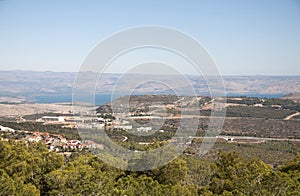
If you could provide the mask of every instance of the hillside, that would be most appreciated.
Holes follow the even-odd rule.
[[[0,96],[18,97],[25,98],[28,100],[33,100],[39,96],[61,96],[66,95],[71,96],[76,73],[72,72],[47,72],[25,71],[0,71]],[[300,92],[300,76],[225,76],[223,77],[227,93],[236,95],[240,94],[245,95],[274,94],[280,94],[282,95],[291,93]],[[156,76],[152,75],[147,75],[133,74],[126,79],[126,83],[118,84],[120,94],[125,93],[124,89],[129,89],[128,85],[137,80],[149,81],[152,80],[160,81],[174,87],[174,88],[183,89],[187,88],[184,84],[178,83],[177,78],[169,75],[160,75]],[[97,87],[96,93],[111,93],[122,74],[103,74],[101,79]],[[147,82],[144,84],[139,86],[136,90],[137,93],[148,94],[154,93],[167,94],[171,93],[170,89],[166,86],[158,84],[154,82]],[[198,94],[208,94],[209,91],[203,78],[199,76],[188,75],[186,76],[193,87]],[[95,73],[90,73],[93,74],[99,74]]]
[[[284,96],[283,99],[287,99],[292,100],[298,102],[300,102],[300,93],[291,93],[289,94]]]

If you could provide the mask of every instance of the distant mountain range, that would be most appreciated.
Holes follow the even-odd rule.
[[[0,96],[21,97],[30,100],[37,96],[71,95],[75,78],[77,73],[73,72],[52,72],[22,71],[0,71]],[[226,88],[227,94],[232,95],[252,95],[279,94],[283,95],[287,94],[300,92],[300,76],[223,76],[224,83]],[[162,94],[171,94],[172,90],[166,85],[161,85],[164,83],[179,89],[187,88],[186,85],[178,81],[176,77],[171,75],[150,75],[132,74],[127,77],[126,82],[118,83],[119,79],[123,76],[120,74],[114,74],[106,73],[101,75],[101,79],[98,84],[96,92],[97,94],[106,93],[111,93],[117,83],[119,88],[118,93],[122,94],[131,82],[140,81],[144,78],[145,83],[138,85],[136,89],[136,93],[147,94],[159,93]],[[186,77],[195,90],[197,94],[201,95],[209,93],[209,90],[203,78],[199,76],[187,75],[184,77]],[[90,73],[98,75],[97,73]],[[157,83],[154,81],[161,81]]]

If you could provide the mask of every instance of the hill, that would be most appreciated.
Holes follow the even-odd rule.
[[[17,97],[25,98],[28,100],[35,100],[36,97],[41,96],[61,96],[66,95],[71,96],[74,82],[76,76],[76,72],[47,72],[25,71],[0,71],[0,96]],[[227,94],[232,95],[258,95],[277,94],[281,95],[300,92],[300,76],[223,76]],[[157,80],[179,89],[183,89],[187,88],[184,84],[178,83],[177,78],[171,75],[157,75],[159,76],[149,75],[133,74],[126,79],[126,83],[118,84],[120,88],[119,94],[125,93],[124,89],[128,89],[130,84],[142,78],[145,81],[151,81],[139,86],[135,91],[142,94],[151,94],[155,93],[164,94],[170,94],[172,89],[170,89],[166,86],[157,84],[152,80]],[[115,74],[105,73],[102,76],[97,87],[96,94],[106,93],[110,94],[122,76],[121,74]],[[195,90],[198,95],[205,95],[209,93],[209,90],[202,76],[187,75],[186,77]],[[100,75],[96,73],[90,73],[94,74]]]

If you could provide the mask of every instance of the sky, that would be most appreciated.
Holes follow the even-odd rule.
[[[190,35],[195,39],[205,48],[216,63],[221,74],[226,75],[300,75],[300,0],[290,0],[209,0],[205,1],[199,0],[180,1],[170,0],[134,0],[120,1],[66,0],[35,0],[0,0],[0,70],[26,70],[49,71],[66,71],[77,72],[85,59],[94,47],[107,37],[116,32],[132,27],[148,25],[155,25],[171,27]],[[188,74],[193,74],[193,70],[185,67],[187,65],[177,65]],[[121,72],[117,65],[109,70],[111,72]]]

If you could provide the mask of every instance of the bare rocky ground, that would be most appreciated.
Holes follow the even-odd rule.
[[[95,107],[87,106],[72,106],[71,103],[65,103],[47,104],[43,104],[23,103],[16,103],[8,104],[10,103],[6,104],[0,104],[0,118],[14,118],[33,114],[42,113],[47,113],[51,112],[55,113],[68,114],[72,113],[75,111],[82,111],[88,113],[95,111]]]
[[[289,94],[283,97],[283,99],[288,99],[293,100],[297,102],[300,102],[300,93],[292,93],[290,94]]]
[[[56,95],[71,93],[76,76],[76,72],[48,72],[26,71],[0,71],[0,94],[17,96],[21,95],[31,99],[33,95],[47,95],[53,93]],[[224,76],[223,78],[227,93],[230,94],[286,94],[300,92],[300,76]],[[148,81],[156,80],[177,88],[181,90],[188,87],[183,83],[178,83],[178,77],[174,77],[170,75],[133,74],[127,79],[125,83],[117,83],[122,75],[123,74],[110,74],[106,73],[101,75],[102,79],[100,80],[96,89],[97,93],[111,93],[117,84],[121,94],[128,93],[126,89],[130,88],[137,80]],[[160,93],[169,94],[170,89],[163,85],[158,85],[154,82],[148,82],[136,89],[137,91],[143,94],[147,93],[151,94],[156,92]],[[192,86],[199,95],[209,91],[204,78],[198,75],[186,75],[186,77]],[[91,77],[99,77],[99,74],[91,72]]]

